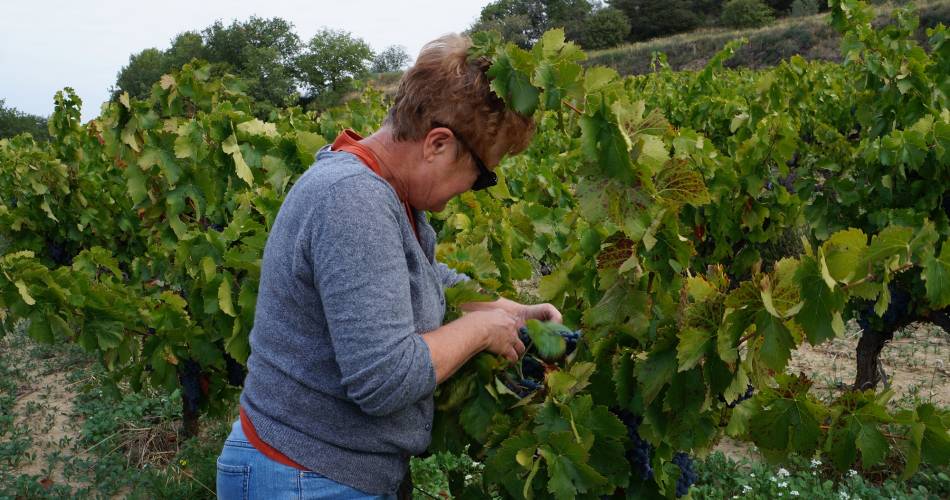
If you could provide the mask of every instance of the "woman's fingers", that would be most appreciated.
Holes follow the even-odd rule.
[[[526,319],[536,319],[542,321],[550,321],[560,323],[562,322],[562,316],[556,307],[549,303],[545,303],[526,307]]]
[[[526,350],[526,348],[523,342],[518,338],[517,339],[516,337],[515,342],[513,345],[514,348],[518,358],[519,358],[523,355]]]

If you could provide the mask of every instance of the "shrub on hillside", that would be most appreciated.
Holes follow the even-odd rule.
[[[631,29],[631,25],[625,14],[617,8],[608,7],[596,11],[585,19],[582,31],[577,34],[577,41],[585,50],[593,50],[613,47],[623,42]]]
[[[819,8],[817,0],[794,0],[791,6],[791,16],[795,17],[799,17],[813,15],[819,13]]]
[[[774,19],[774,14],[771,8],[760,0],[730,0],[723,6],[720,22],[725,26],[736,28],[754,28],[764,26],[771,23]]]
[[[628,36],[629,41],[641,41],[663,36],[689,31],[697,27],[701,20],[695,11],[694,7],[689,0],[610,0],[610,5],[624,12],[631,24],[631,30]]]

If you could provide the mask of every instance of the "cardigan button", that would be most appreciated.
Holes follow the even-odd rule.
[[[424,425],[425,430],[427,430],[427,431],[431,429],[431,425],[427,423],[427,424]]]

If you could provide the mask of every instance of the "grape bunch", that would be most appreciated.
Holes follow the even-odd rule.
[[[525,378],[507,386],[520,398],[528,397],[542,387],[542,384],[536,380],[529,378]]]
[[[612,411],[624,424],[627,428],[628,432],[628,437],[632,446],[625,455],[632,467],[638,474],[642,480],[646,481],[652,479],[654,473],[651,462],[652,445],[648,442],[640,437],[638,431],[639,426],[642,421],[642,417],[625,410],[619,410],[613,409]]]
[[[676,483],[676,497],[678,498],[687,495],[689,488],[697,481],[698,476],[694,469],[692,459],[686,452],[677,452],[674,456],[672,462],[680,468],[680,474]]]
[[[55,240],[47,237],[46,242],[47,253],[53,262],[60,266],[67,266],[72,264],[72,258],[61,241]]]
[[[567,333],[562,334],[562,338],[564,338],[566,345],[565,355],[569,355],[574,352],[576,348],[581,336],[581,332],[578,330]]]
[[[566,347],[565,349],[564,356],[569,355],[574,352],[583,333],[579,330],[575,330],[573,331],[567,331],[559,332],[560,336],[564,339]],[[532,351],[531,350],[533,343],[526,327],[521,327],[518,331],[519,338],[526,347],[526,352]]]
[[[543,381],[548,370],[553,368],[539,357],[526,327],[521,327],[518,331],[519,338],[526,347],[525,353],[521,359],[517,378],[510,379],[506,382],[506,386],[520,398],[527,397],[543,387]],[[567,331],[559,333],[566,343],[565,356],[574,351],[581,336],[580,331]]]
[[[224,355],[226,363],[226,371],[229,384],[239,387],[243,385],[247,372],[246,368],[236,360],[229,354],[225,353]]]
[[[727,408],[733,408],[740,403],[751,398],[754,394],[754,387],[750,384],[749,384],[745,393],[741,395],[735,400],[731,402],[726,401],[722,394],[719,395],[719,401],[726,403]]]
[[[199,364],[193,360],[189,359],[179,365],[178,372],[179,382],[182,388],[182,398],[185,412],[197,413],[202,398],[201,377],[201,368]]]

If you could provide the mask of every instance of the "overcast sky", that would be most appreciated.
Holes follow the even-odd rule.
[[[127,64],[130,55],[151,47],[167,49],[173,36],[183,31],[201,30],[220,18],[227,26],[234,20],[245,20],[254,15],[265,18],[280,17],[293,24],[298,35],[304,43],[322,27],[343,29],[364,40],[376,51],[391,45],[404,45],[413,59],[424,43],[446,33],[459,32],[469,27],[489,0],[466,0],[438,1],[416,0],[307,1],[299,0],[155,0],[141,3],[111,0],[0,0],[0,18],[3,26],[0,30],[0,97],[10,107],[41,116],[52,113],[54,92],[67,86],[73,87],[83,101],[83,122],[97,116],[102,102],[108,99],[108,91],[121,67]]]

